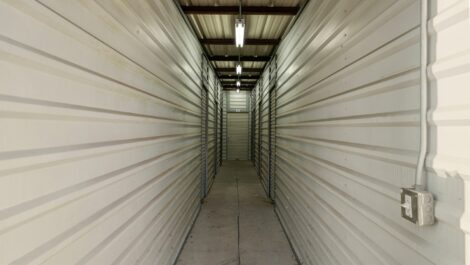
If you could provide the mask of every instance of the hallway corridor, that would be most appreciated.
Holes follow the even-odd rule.
[[[249,161],[225,161],[203,205],[200,213],[178,260],[177,265],[234,265],[238,264],[247,265],[293,265],[297,263],[284,233],[279,222],[274,213],[272,204],[266,197],[254,168]]]

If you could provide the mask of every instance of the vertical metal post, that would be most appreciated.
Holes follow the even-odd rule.
[[[262,151],[261,153],[262,143],[261,135],[262,129],[262,119],[261,121],[262,115],[262,86],[263,77],[260,77],[258,88],[258,168],[257,166],[258,173],[257,171],[259,177],[261,177],[261,157]]]
[[[223,157],[224,139],[223,134],[224,136],[224,128],[223,124],[224,120],[223,118],[224,116],[223,91],[220,91],[220,97],[219,95],[220,103],[220,155],[220,165],[222,165]]]
[[[207,180],[208,174],[207,155],[208,133],[208,93],[206,84],[208,80],[208,68],[209,66],[204,55],[202,55],[201,92],[201,199],[205,198],[207,194]]]
[[[218,83],[216,78],[214,86],[215,89],[214,94],[215,104],[214,123],[214,136],[215,142],[214,161],[214,175],[218,174],[217,173],[218,167],[218,151],[219,147],[218,134],[218,125],[219,105],[219,99],[218,101],[219,88]]]
[[[276,156],[275,141],[276,134],[275,130],[276,122],[276,89],[277,69],[276,58],[275,55],[270,63],[269,70],[269,125],[269,130],[268,128],[269,136],[269,163],[268,167],[269,173],[268,172],[269,186],[269,196],[274,202],[275,196],[275,176],[275,160]]]
[[[256,122],[256,112],[255,114],[256,108],[256,92],[254,89],[251,94],[251,103],[250,107],[251,113],[251,129],[250,133],[251,147],[251,152],[250,156],[251,160],[254,164],[256,164],[255,157],[255,136],[256,130],[255,132]]]

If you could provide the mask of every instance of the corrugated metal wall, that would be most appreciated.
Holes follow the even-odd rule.
[[[199,209],[200,189],[200,145],[201,123],[200,99],[201,49],[172,1],[103,1],[21,1],[0,1],[0,94],[2,117],[0,123],[0,264],[172,264]]]
[[[429,138],[429,154],[426,164],[427,168],[429,189],[434,192],[438,200],[436,204],[436,215],[439,221],[436,229],[447,230],[447,235],[437,239],[430,247],[430,251],[436,251],[429,256],[439,264],[470,264],[470,201],[469,197],[470,163],[470,91],[469,87],[470,73],[470,1],[464,0],[432,0],[430,6],[430,17],[428,26],[429,38],[429,98],[430,110],[428,116],[430,121]],[[464,232],[465,236],[460,233],[459,226]],[[442,249],[436,250],[440,245]]]
[[[419,122],[420,10],[419,1],[325,0],[310,2],[278,50],[278,79],[276,117],[276,210],[303,264],[464,264],[464,237],[459,224],[463,209],[463,189],[460,178],[453,178],[454,174],[468,176],[468,148],[462,149],[462,144],[468,143],[468,121],[462,118],[467,115],[468,93],[462,85],[468,79],[465,60],[469,45],[468,1],[433,1],[432,12],[437,13],[431,22],[434,26],[431,32],[438,41],[434,51],[437,57],[433,73],[443,78],[432,86],[435,126],[432,130],[431,153],[428,159],[429,188],[436,196],[436,215],[438,223],[432,227],[419,228],[400,217],[399,188],[413,185],[419,146]],[[264,147],[267,126],[262,126],[263,130],[261,142]],[[465,41],[461,42],[458,35],[466,34]],[[265,174],[262,157],[261,176]],[[442,168],[435,168],[439,162]]]

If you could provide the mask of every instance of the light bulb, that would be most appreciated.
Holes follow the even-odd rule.
[[[238,80],[237,79],[236,86],[239,87],[241,86],[241,82]]]
[[[239,93],[240,91],[241,90],[237,88],[236,92]]]
[[[237,75],[241,75],[242,71],[242,67],[241,64],[237,64],[236,69],[236,73]]]
[[[235,22],[236,43],[236,47],[243,47],[244,43],[244,39],[245,23],[244,19],[236,19]]]

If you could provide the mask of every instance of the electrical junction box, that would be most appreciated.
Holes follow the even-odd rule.
[[[420,226],[431,225],[434,223],[434,201],[433,196],[430,192],[413,188],[401,188],[401,213],[402,217],[413,223],[414,223]]]

